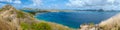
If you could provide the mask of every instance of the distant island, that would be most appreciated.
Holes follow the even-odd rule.
[[[77,9],[70,9],[72,10],[68,9],[61,9],[63,10],[55,9],[45,9],[33,8],[23,8],[19,10],[26,11],[29,13],[33,14],[40,13],[53,12],[72,12],[83,11],[87,11],[100,12],[120,12],[120,10],[109,10],[97,9],[87,9],[83,10]]]

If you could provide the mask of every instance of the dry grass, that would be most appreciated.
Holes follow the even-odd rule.
[[[13,7],[9,5],[6,6],[1,9],[3,10],[0,10],[0,30],[37,30],[35,29],[40,30],[41,30],[41,26],[42,28],[42,30],[45,28],[45,30],[50,30],[48,29],[55,30],[73,30],[65,26],[54,23],[44,21],[44,22],[36,20],[33,16],[34,15],[32,15],[28,13],[27,13],[17,10]],[[34,24],[35,24],[37,25],[33,25]],[[23,23],[22,24],[22,22],[23,22]],[[39,24],[37,24],[37,23],[38,23]],[[34,28],[33,29],[33,27],[34,27]],[[39,27],[40,27],[40,28],[39,29]],[[46,29],[46,27],[47,27],[47,28]]]

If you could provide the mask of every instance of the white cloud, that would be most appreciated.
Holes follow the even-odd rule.
[[[68,5],[77,6],[91,6],[98,5],[102,5],[106,4],[106,0],[69,0],[69,4],[68,2],[67,5],[70,4]]]
[[[0,0],[0,2],[12,3],[15,4],[13,3],[17,4],[21,4],[21,1],[19,0]]]
[[[33,2],[33,4],[31,5],[36,6],[41,5],[42,1],[40,0],[32,0]]]
[[[100,7],[97,9],[103,9],[101,8],[106,9],[120,9],[120,1],[119,3],[120,0],[69,0],[69,2],[65,4],[68,6],[77,7],[83,7],[81,8],[88,7]]]
[[[82,1],[80,0],[69,0],[70,2],[65,5],[72,6],[77,6],[75,7],[79,6],[77,7],[81,6],[84,6],[86,4]]]
[[[107,0],[107,2],[114,3],[116,1],[114,0]]]
[[[45,8],[51,8],[55,9],[59,7],[59,5],[57,4],[52,4],[47,7]]]
[[[21,1],[19,0],[17,0],[12,3],[21,4]]]
[[[2,2],[7,2],[11,3],[13,1],[11,0],[0,0]]]
[[[32,3],[28,5],[24,5],[23,7],[27,7],[31,8],[35,7],[33,8],[39,8],[40,6],[41,4],[42,6],[42,0],[30,0]]]

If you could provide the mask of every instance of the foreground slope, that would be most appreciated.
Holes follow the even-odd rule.
[[[42,21],[40,21],[34,18],[35,17],[31,14],[24,12],[21,11],[16,9],[10,5],[5,5],[0,11],[0,30],[72,30],[72,29],[65,26],[54,23]]]
[[[106,20],[101,22],[99,25],[101,27],[105,29],[106,30],[120,30],[120,13]]]
[[[31,19],[33,18],[28,14],[25,14],[25,13],[17,10],[13,7],[11,5],[7,5],[3,7],[0,12],[1,21],[5,21],[5,24],[7,21],[7,23],[12,25],[13,27],[14,25],[14,28],[19,30],[20,28],[21,30],[20,25],[21,22],[31,23],[33,22],[28,22],[35,19]]]
[[[101,23],[98,24],[94,24],[90,25],[92,24],[81,25],[81,26],[80,30],[120,30],[120,13],[118,13],[118,14],[106,20],[101,22]]]

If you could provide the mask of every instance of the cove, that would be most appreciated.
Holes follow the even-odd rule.
[[[103,12],[89,11],[79,11],[75,12],[55,12],[43,13],[39,13],[34,16],[38,19],[42,19],[46,21],[53,22],[60,24],[62,24],[69,27],[74,28],[79,28],[81,24],[87,23],[91,23],[91,22],[95,24],[101,23],[100,22],[105,20],[117,14],[119,12]]]

